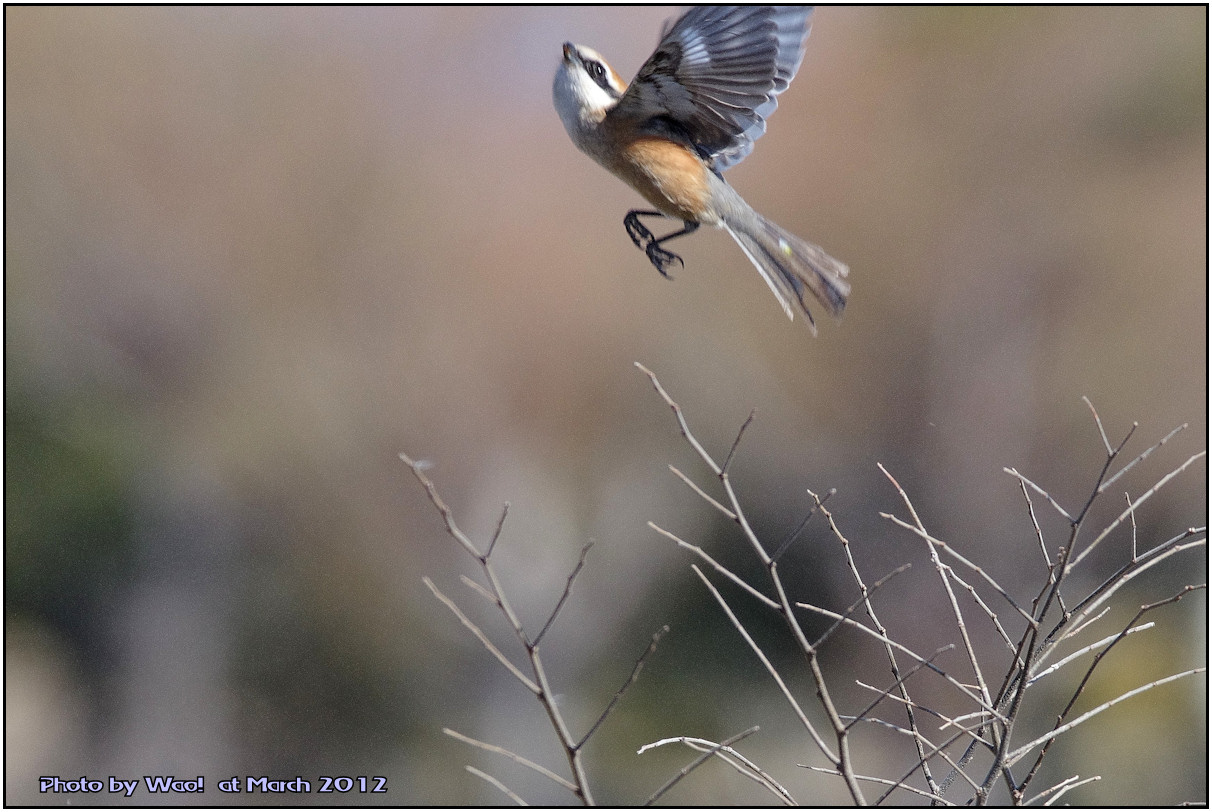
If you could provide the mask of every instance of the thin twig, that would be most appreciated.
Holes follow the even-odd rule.
[[[432,503],[442,515],[448,532],[479,564],[488,584],[487,589],[477,588],[479,592],[492,600],[509,623],[528,656],[533,679],[525,675],[488,639],[487,635],[426,577],[424,582],[437,598],[444,603],[493,655],[529,690],[534,693],[547,714],[569,764],[574,780],[570,790],[586,805],[594,804],[581,754],[556,703],[537,644],[529,639],[519,618],[512,608],[490,559],[491,552],[500,536],[508,510],[507,502],[486,552],[482,554],[454,522],[452,511],[440,497],[433,483],[423,471],[425,467],[401,452],[400,457],[412,470],[425,489]],[[549,627],[564,602],[562,597],[543,631]],[[571,589],[572,578],[580,568],[579,564],[567,584],[565,592]],[[585,554],[582,550],[582,564]]]
[[[783,786],[751,760],[731,747],[718,745],[708,740],[692,737],[683,736],[661,740],[647,745],[638,750],[641,754],[645,751],[669,744],[680,743],[690,748],[709,755],[715,755],[742,775],[754,781],[778,797],[787,806],[797,806],[795,800]],[[755,732],[759,729],[755,727],[745,733]]]
[[[583,546],[577,563],[569,575],[564,589],[552,612],[539,633],[535,636],[532,645],[537,647],[555,620],[570,595],[574,581],[584,566],[588,552],[595,542],[591,539]]]
[[[688,765],[682,768],[677,774],[651,795],[645,802],[645,806],[650,806],[663,795],[695,769],[722,750],[730,749],[731,745],[755,733],[760,729],[757,725],[743,732],[711,746],[703,754]],[[677,737],[646,745],[637,752],[642,753],[648,749],[668,743],[675,742],[684,742],[687,737]]]
[[[876,697],[861,711],[851,718],[847,726],[852,728],[858,721],[864,721],[873,710],[886,698],[892,698],[892,692],[900,688],[905,681],[922,669],[933,663],[934,659],[944,653],[953,649],[954,644],[949,644],[937,650],[927,661],[916,664],[886,689],[879,689],[856,680],[857,684],[876,693]]]
[[[1089,398],[1083,395],[1082,399],[1086,404],[1090,410],[1094,418],[1108,456],[1112,456],[1115,453],[1111,446],[1101,420],[1095,408]],[[1133,428],[1137,425],[1134,423]]]
[[[1076,520],[1054,499],[1042,488],[1013,468],[1006,467],[1003,471],[1017,478],[1031,488],[1048,500],[1057,511],[1067,520],[1071,523]]]
[[[952,566],[945,565],[948,576],[967,591],[972,599],[984,612],[997,632],[1011,652],[1015,652],[1015,646],[993,609],[989,606],[973,585],[961,578]]]
[[[1004,600],[1030,624],[1036,623],[1033,616],[1016,602],[1008,591],[1002,587],[983,568],[969,560],[945,542],[933,536],[921,526],[909,523],[894,515],[881,512],[880,516],[914,533],[932,545],[941,549],[953,558],[985,580]]]
[[[577,787],[571,782],[548,769],[505,748],[475,739],[448,728],[443,728],[443,733],[460,741],[487,751],[503,755],[551,780],[565,789],[576,792]]]
[[[1101,780],[1101,776],[1094,776],[1078,781],[1072,779],[1068,782],[1064,782],[1064,786],[1058,786],[1046,791],[1030,801],[1027,805],[1030,805],[1041,798],[1046,794],[1056,790],[1056,794],[1049,798],[1044,802],[1043,806],[1052,806],[1069,791],[1083,785],[1096,781]]]
[[[1171,597],[1141,607],[1120,633],[1113,638],[1097,653],[1064,709],[1057,717],[1055,727],[1057,733],[1062,729],[1061,724],[1075,705],[1091,679],[1096,668],[1114,647],[1131,633],[1137,622],[1146,614],[1161,607],[1178,602],[1190,592],[1206,588],[1206,584],[1197,586],[1188,585]],[[1048,749],[1055,740],[1054,736],[1045,742],[1030,772],[1023,780],[1017,791],[1021,793],[1030,782],[1040,767]]]
[[[658,393],[675,414],[682,435],[708,466],[717,477],[722,473],[722,469],[714,461],[690,431],[680,407],[664,390],[654,373],[638,362],[634,365],[647,376]]]
[[[904,783],[904,779],[897,781],[880,777],[856,774],[856,779],[876,784],[889,786],[889,793],[898,789],[912,793],[942,804],[946,806],[956,806],[956,804],[929,792]],[[824,774],[841,776],[840,770],[801,764],[799,766]]]
[[[1049,585],[1054,585],[1056,574],[1053,567],[1053,563],[1047,549],[1042,530],[1035,512],[1033,502],[1021,477],[1018,483],[1027,506],[1029,515],[1047,572]],[[1062,612],[1066,611],[1062,600],[1061,606]],[[1028,622],[1035,623],[1033,615]]]
[[[1132,508],[1131,499],[1129,493],[1125,492],[1124,496],[1131,512],[1131,560],[1135,561],[1137,557],[1137,531],[1138,531],[1135,512]]]
[[[769,571],[773,561],[754,532],[747,518],[742,511],[738,497],[733,488],[730,477],[727,471],[721,471],[719,477],[736,517],[736,522],[749,542],[763,566]]]
[[[1140,556],[1136,562],[1129,562],[1075,606],[1067,622],[1076,624],[1081,623],[1099,607],[1106,602],[1120,589],[1137,577],[1169,557],[1194,548],[1206,546],[1207,540],[1201,539],[1185,543],[1177,543],[1179,539],[1186,538],[1186,533],[1153,548]],[[1049,642],[1049,646],[1055,646],[1059,639]],[[1190,529],[1188,534],[1196,529]]]
[[[1173,430],[1159,441],[1143,452],[1100,485],[1099,492],[1103,492],[1128,471],[1166,443],[1182,430],[1188,429],[1188,424],[1184,423]]]
[[[1101,705],[1065,724],[1015,749],[1007,755],[1006,765],[1011,767],[1036,747],[1054,739],[1071,729],[1119,703],[1139,694],[1171,682],[1200,673],[1206,673],[1207,669],[1202,667],[1187,670],[1146,684],[1125,693]]]
[[[493,550],[497,542],[501,535],[510,507],[510,502],[505,502],[503,506],[502,512],[495,529],[491,537],[484,555],[487,557],[491,556]]]
[[[722,471],[727,471],[737,449],[746,430],[752,422],[756,413],[756,409],[750,411],[750,413],[740,428],[737,435],[721,468]]]
[[[1075,567],[1131,514],[1137,508],[1157,492],[1172,479],[1180,474],[1196,461],[1206,456],[1206,451],[1202,451],[1193,455],[1184,463],[1163,477],[1152,487],[1134,501],[1084,549],[1069,563],[1069,568]]]
[[[874,583],[864,596],[859,598],[842,612],[835,621],[813,644],[814,649],[820,647],[833,634],[835,630],[848,620],[859,608],[864,606],[869,596],[878,590],[896,576],[901,574],[911,568],[911,563],[905,563]]]
[[[470,540],[457,526],[454,521],[452,512],[448,505],[440,498],[432,481],[424,474],[423,469],[427,466],[420,462],[413,460],[401,452],[398,457],[409,466],[415,476],[425,489],[430,500],[442,516],[449,534],[470,554],[479,559],[481,555],[475,546]]]
[[[692,565],[692,569],[701,579],[723,609],[725,613],[773,678],[802,724],[809,733],[820,750],[833,764],[838,764],[839,760],[829,749],[827,744],[808,718],[774,666],[753,639],[722,596],[711,582],[696,565]]]
[[[1103,617],[1110,611],[1112,607],[1106,606],[1096,615],[1090,617],[1081,623],[1065,630],[1058,640],[1071,639],[1077,636],[1091,625],[1095,623]]]
[[[1127,629],[1127,631],[1108,636],[1073,652],[1042,671],[1030,677],[1028,681],[1028,687],[1035,683],[1044,677],[1058,670],[1069,663],[1098,648],[1115,642],[1122,637],[1153,628],[1157,624],[1150,622]]]
[[[978,736],[982,725],[978,724],[969,728],[959,725],[955,725],[957,732],[944,742],[935,746],[920,758],[929,759],[939,755],[951,768],[951,772],[937,788],[932,785],[933,796],[940,802],[951,803],[944,801],[943,796],[956,776],[961,776],[970,784],[974,783],[963,769],[968,750],[958,763],[946,753],[946,748],[963,738],[970,736],[973,740],[967,749],[970,751],[979,745],[990,746]],[[906,781],[923,765],[920,761],[910,767],[895,784],[907,789]],[[896,787],[891,787],[874,802],[876,806],[882,805],[891,795]],[[913,735],[915,741],[930,743],[921,733]],[[922,708],[927,713],[930,709]],[[918,752],[922,752],[920,745]]]
[[[674,534],[649,521],[648,526],[665,537],[671,539],[681,547],[695,553],[718,572],[751,594],[755,598],[774,609],[778,609],[779,605],[777,602],[763,594],[739,576],[718,562],[708,554],[702,548],[684,541]]]
[[[474,622],[470,620],[454,602],[439,590],[436,586],[428,577],[424,575],[423,582],[439,600],[451,610],[465,627],[469,629],[485,648],[489,652],[509,670],[513,676],[529,690],[537,695],[541,692],[539,686],[519,670],[491,641],[487,636]]]
[[[908,699],[916,709],[942,722],[937,728],[941,731],[953,729],[961,734],[939,748],[945,747],[959,738],[967,737],[982,745],[988,746],[989,742],[982,737],[982,727],[988,723],[989,716],[981,712],[966,714],[952,718],[932,708],[920,704]],[[885,727],[906,735],[917,736],[926,744],[930,744],[930,740],[926,736],[882,719],[867,717],[859,721]],[[880,693],[880,689],[856,679],[856,685],[872,692]],[[907,701],[900,697],[888,693],[884,698],[895,702],[906,703]],[[972,725],[966,724],[969,719],[976,719]],[[946,648],[954,648],[953,643]]]
[[[669,632],[670,627],[666,625],[654,633],[648,646],[635,663],[631,673],[625,682],[616,692],[599,717],[577,744],[577,749],[582,748],[612,711],[624,694],[638,678],[640,672],[648,657],[655,652],[658,642],[663,635]]]
[[[817,731],[811,725],[777,673],[761,653],[718,593],[698,568],[694,566],[696,573],[704,580],[779,683],[812,737],[825,754],[830,756],[846,778],[848,788],[856,803],[864,803],[861,789],[853,776],[846,728],[835,708],[816,654],[803,632],[777,571],[777,563],[767,552],[745,516],[727,470],[727,465],[753,415],[742,425],[724,466],[718,466],[692,433],[681,408],[668,394],[651,371],[637,363],[637,367],[647,375],[658,393],[675,414],[680,430],[687,441],[719,478],[735,520],[760,561],[767,571],[777,597],[778,609],[798,645],[807,658],[817,690],[817,696],[831,723],[838,743],[838,757],[833,757]]]
[[[735,521],[736,515],[729,509],[705,492],[688,477],[673,465],[669,465],[670,470],[699,496],[726,516],[730,520]]]
[[[783,543],[779,546],[771,557],[773,561],[778,561],[781,557],[790,547],[806,526],[812,517],[816,514],[818,507],[814,504],[813,506],[795,529],[791,532]],[[831,488],[820,500],[822,504],[837,492],[835,488]]]
[[[1075,525],[1080,525],[1100,494],[1107,481],[1107,475],[1112,465],[1134,434],[1139,425],[1135,420],[1118,447],[1112,449],[1108,441],[1100,419],[1091,402],[1084,398],[1093,415],[1103,440],[1107,454],[1106,459],[1099,474],[1094,488],[1084,505],[1074,520]]]
[[[470,588],[495,607],[499,608],[499,604],[496,598],[488,589],[464,574],[460,574],[460,581],[466,586]]]
[[[1003,717],[991,706],[987,704],[967,686],[957,680],[944,670],[928,663],[927,668],[945,680],[960,692],[998,720],[1005,721]],[[927,660],[899,642],[852,619],[843,619],[848,627],[858,630],[891,647],[906,654],[917,662],[926,663]],[[843,618],[841,614],[801,601],[794,604],[798,607],[812,611],[833,619]]]
[[[517,806],[530,806],[524,800],[496,778],[470,765],[465,765],[465,769],[470,773],[486,781],[494,786],[509,797]]]
[[[813,497],[816,506],[827,519],[831,531],[841,544],[847,564],[859,590],[865,610],[880,636],[886,641],[884,645],[885,652],[894,681],[900,679],[900,668],[885,627],[878,618],[867,587],[859,571],[851,550],[849,541],[841,531],[832,514],[824,505],[824,500],[809,489],[808,493]],[[923,776],[932,792],[937,793],[937,785],[921,744],[915,740]],[[904,700],[908,723],[911,730],[917,732],[917,724],[912,702],[907,687],[901,681],[899,690]],[[857,790],[857,782],[851,782],[852,794]],[[859,624],[861,628],[867,628]]]
[[[965,620],[949,578],[939,557],[936,545],[927,541],[927,549],[939,575],[952,610],[953,615],[971,667],[986,705],[991,702],[990,696],[976,652],[969,636]],[[892,483],[902,498],[920,535],[927,538],[929,534],[907,494],[897,481],[881,464],[877,464],[879,468]],[[978,568],[977,572],[984,572]]]

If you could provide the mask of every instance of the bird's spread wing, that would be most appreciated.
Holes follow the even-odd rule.
[[[811,6],[698,6],[690,10],[666,29],[656,50],[642,68],[610,115],[647,121],[654,131],[689,143],[719,172],[741,161],[752,150],[754,140],[765,132],[765,119],[777,108],[777,95],[785,90],[803,59],[805,41],[811,26]]]

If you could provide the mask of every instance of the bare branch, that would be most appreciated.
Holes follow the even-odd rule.
[[[443,728],[443,733],[460,741],[487,751],[503,755],[551,780],[565,789],[576,792],[577,788],[573,783],[546,768],[507,749],[475,739],[448,728]]]
[[[778,609],[780,604],[766,596],[730,570],[719,563],[701,548],[691,544],[681,539],[674,534],[649,521],[648,526],[662,535],[674,541],[681,547],[695,553],[718,572],[748,592],[757,599],[773,609]]]
[[[937,546],[929,541],[929,535],[907,494],[895,479],[881,464],[877,464],[880,469],[892,483],[902,498],[913,519],[919,534],[927,539],[928,552],[939,574],[952,609],[952,613],[972,669],[986,704],[991,701],[980,664],[979,659],[971,642],[963,615],[951,585],[951,581],[938,555]],[[978,568],[977,572],[984,572]]]
[[[638,678],[640,672],[648,657],[655,651],[660,638],[670,630],[670,626],[666,625],[653,634],[649,645],[637,660],[629,677],[614,695],[597,720],[577,744],[577,749],[582,748],[612,711],[624,694]]]
[[[966,714],[952,718],[934,709],[913,701],[887,693],[883,698],[912,706],[923,713],[940,721],[939,731],[951,729],[958,732],[942,745],[935,746],[919,731],[907,729],[878,718],[868,717],[856,720],[885,727],[900,733],[914,737],[932,748],[932,752],[928,755],[923,753],[923,757],[932,757],[936,752],[945,748],[961,738],[970,738],[974,744],[990,748],[990,742],[983,737],[983,729],[988,725],[990,718],[988,714],[981,712]],[[856,684],[865,689],[874,692],[881,690],[856,679]],[[975,723],[967,724],[968,719],[974,719]],[[953,644],[945,648],[954,648]],[[912,769],[907,776],[912,774]]]
[[[1167,483],[1185,470],[1196,461],[1206,456],[1206,451],[1201,451],[1191,457],[1181,465],[1163,477],[1152,487],[1137,499],[1109,525],[1079,554],[1068,564],[1068,569],[1075,567],[1112,532],[1116,529],[1123,520]]]
[[[736,514],[712,497],[706,493],[696,484],[678,469],[672,465],[669,465],[670,470],[699,496],[726,516],[729,520],[736,521]]]
[[[1196,590],[1207,588],[1206,584],[1197,586],[1188,585],[1171,597],[1141,607],[1132,619],[1119,634],[1114,637],[1095,657],[1070,700],[1058,718],[1058,723],[1065,718],[1074,705],[1088,683],[1098,665],[1111,649],[1130,634],[1135,623],[1147,613],[1166,605],[1178,602],[1189,593]]]
[[[1057,511],[1067,520],[1072,523],[1076,520],[1066,511],[1042,488],[1013,468],[1003,468],[1003,471],[1015,477],[1048,500]]]
[[[889,787],[889,792],[899,789],[924,797],[945,806],[956,806],[956,804],[929,792],[904,783],[905,778],[898,782],[880,777],[856,774],[855,779]],[[824,774],[841,776],[841,772],[835,769],[799,764],[799,766]]]
[[[1083,785],[1096,781],[1101,780],[1101,776],[1094,776],[1081,780],[1077,780],[1077,775],[1043,792],[1026,802],[1027,807],[1033,805],[1040,800],[1051,793],[1055,792],[1055,794],[1044,802],[1044,806],[1051,806],[1057,802],[1062,796],[1070,790]]]
[[[1100,493],[1104,491],[1128,471],[1166,443],[1177,434],[1187,428],[1188,424],[1184,423],[1173,430],[1159,441],[1143,452],[1100,485],[1098,489]]]
[[[933,536],[922,527],[913,525],[894,515],[881,512],[880,516],[914,533],[931,545],[939,548],[981,577],[1017,612],[1032,626],[1036,623],[1034,617],[1026,610],[1018,604],[1009,593],[981,567],[970,561],[945,542]]]
[[[487,636],[474,622],[470,620],[454,602],[440,591],[427,576],[422,578],[423,582],[439,600],[451,610],[465,627],[470,630],[490,654],[500,661],[511,673],[520,682],[529,690],[537,695],[541,692],[539,686],[520,671],[491,641]]]
[[[470,588],[495,607],[499,608],[500,605],[496,597],[485,587],[466,575],[460,574],[460,581],[466,586]]]
[[[1194,528],[1153,548],[1141,555],[1137,561],[1126,564],[1074,608],[1069,623],[1081,623],[1100,606],[1110,599],[1116,592],[1131,581],[1167,558],[1193,548],[1206,546],[1207,539],[1201,539],[1185,543],[1176,543],[1190,533],[1199,531]]]
[[[804,602],[796,602],[795,606],[835,619],[841,618],[848,627],[856,629],[893,648],[906,654],[917,662],[927,663],[926,667],[946,681],[967,697],[1000,721],[1006,721],[1004,717],[985,702],[967,686],[957,680],[941,668],[929,664],[927,660],[899,642],[860,623],[829,610]]]
[[[1068,629],[1060,636],[1059,640],[1070,639],[1078,635],[1091,625],[1103,617],[1110,611],[1111,607],[1107,606],[1100,612],[1096,615],[1090,617],[1083,622]]]
[[[470,773],[486,781],[494,786],[509,797],[517,806],[530,806],[523,799],[494,777],[470,765],[465,765],[465,769]]]
[[[500,536],[510,508],[510,502],[505,502],[503,506],[502,512],[495,529],[491,537],[485,553],[485,558],[490,557],[495,546]]]
[[[1151,622],[1130,628],[1127,631],[1108,636],[1073,652],[1049,667],[1028,679],[1028,687],[1048,675],[1058,670],[1069,663],[1098,648],[1115,642],[1122,637],[1153,628],[1157,624]]]
[[[723,472],[697,440],[691,433],[683,415],[681,408],[664,390],[654,373],[638,362],[634,365],[647,376],[658,393],[674,413],[683,436],[709,467],[715,475],[719,476]]]
[[[761,785],[777,797],[787,806],[797,806],[795,800],[783,786],[751,760],[728,745],[758,730],[756,726],[723,744],[717,744],[708,740],[685,736],[661,740],[644,746],[638,753],[668,744],[681,743],[708,756],[714,755],[730,765],[741,774]],[[700,763],[706,763],[704,759],[688,766],[687,771],[694,769]],[[679,773],[673,783],[685,776]]]
[[[739,632],[772,676],[799,719],[823,754],[834,764],[839,764],[839,758],[830,751],[826,743],[806,715],[776,669],[733,612],[720,593],[696,565],[692,565],[693,570],[705,584]]]
[[[824,507],[824,500],[809,490],[816,504],[828,521],[831,531],[841,544],[849,568],[862,597],[864,607],[881,637],[888,641],[887,628],[880,622],[870,598],[870,594],[859,571],[851,550],[849,541],[842,533],[830,511]],[[915,739],[923,775],[932,792],[937,792],[937,786],[920,742]],[[901,682],[899,690],[905,702],[908,723],[912,730],[917,731],[917,723],[907,687]],[[900,680],[900,668],[890,640],[884,646],[893,678]],[[850,781],[852,792],[859,801],[857,794],[858,786],[857,781]]]
[[[1205,584],[1197,586],[1188,585],[1171,597],[1142,607],[1120,633],[1110,640],[1102,650],[1098,652],[1066,706],[1057,717],[1053,732],[1057,734],[1074,726],[1089,717],[1134,693],[1147,689],[1149,686],[1127,694],[1114,701],[1091,712],[1067,725],[1061,724],[1075,704],[1089,682],[1096,668],[1111,649],[1134,630],[1134,624],[1145,614],[1164,605],[1177,602],[1193,590],[1207,588]],[[1041,766],[1048,750],[1056,739],[1056,735],[1043,739],[1043,745],[1031,769],[1020,785],[1014,791],[1020,795],[1034,777]],[[1006,761],[1006,767],[1011,766],[1012,762]],[[1160,684],[1167,679],[1153,684]]]
[[[1131,553],[1130,560],[1136,561],[1137,557],[1137,526],[1135,512],[1132,508],[1131,497],[1126,491],[1124,495],[1130,512],[1131,524]]]
[[[646,800],[645,806],[650,806],[663,795],[695,769],[703,764],[713,756],[725,751],[740,758],[740,754],[733,750],[730,746],[756,732],[761,728],[754,726],[745,731],[717,744],[701,739],[692,739],[688,737],[679,737],[663,740],[646,745],[637,752],[641,754],[649,749],[671,743],[684,743],[690,746],[692,741],[700,745],[697,749],[706,748],[702,755],[682,769]],[[733,762],[729,761],[734,767],[737,765]]]
[[[849,606],[835,621],[813,644],[813,649],[818,648],[832,635],[834,631],[846,621],[861,607],[866,603],[868,598],[894,577],[910,569],[912,565],[907,563],[902,565],[873,584],[869,591]]]
[[[967,728],[958,724],[950,723],[958,731],[940,745],[932,745],[929,753],[925,753],[919,758],[928,759],[938,755],[951,766],[951,772],[941,785],[936,787],[932,782],[931,787],[935,797],[941,802],[947,789],[957,776],[961,776],[970,784],[974,783],[964,772],[963,767],[969,757],[969,753],[978,745],[989,746],[980,736],[980,724]],[[971,737],[973,740],[959,764],[945,752],[948,747],[965,737]],[[910,768],[895,784],[901,787],[924,764],[920,760]],[[923,752],[920,743],[931,744],[922,734],[908,731],[919,744],[919,753]],[[875,801],[875,805],[882,805],[890,796],[896,787],[890,788]],[[926,712],[931,713],[930,709],[922,708]]]
[[[1083,394],[1082,399],[1086,404],[1092,413],[1108,456],[1113,456],[1115,452],[1110,445],[1108,438],[1100,418],[1091,401]],[[1134,422],[1133,429],[1137,426]]]
[[[933,663],[933,660],[945,652],[953,649],[954,645],[950,644],[935,651],[927,661],[916,664],[887,688],[882,690],[878,689],[856,680],[856,684],[876,693],[876,697],[861,711],[853,717],[846,727],[853,727],[857,722],[865,720],[870,712],[886,698],[897,698],[892,696],[893,691],[901,688],[905,681],[922,669]]]
[[[717,466],[690,431],[681,409],[666,393],[652,372],[637,364],[649,377],[654,387],[674,412],[683,435],[704,460],[718,475],[737,523],[767,571],[777,596],[778,609],[797,643],[806,656],[817,688],[817,695],[831,723],[837,739],[839,753],[835,760],[847,780],[847,785],[856,803],[863,804],[861,788],[853,778],[848,744],[846,740],[847,730],[835,708],[817,658],[800,625],[777,572],[777,562],[771,558],[754,532],[742,510],[726,467]],[[776,671],[755,644],[710,582],[696,565],[691,566],[707,585],[776,679],[812,737],[825,754],[829,754],[828,748],[790,693]],[[742,426],[737,442],[746,427]],[[868,612],[872,611],[868,602]]]
[[[762,564],[768,569],[773,562],[771,558],[766,552],[761,542],[755,534],[742,510],[737,496],[732,486],[730,476],[726,471],[722,471],[719,476],[727,496],[735,514],[737,523],[741,528],[745,537],[750,543]]]
[[[788,536],[771,557],[773,561],[778,561],[781,557],[792,544],[803,530],[812,517],[818,511],[818,506],[814,505],[809,511],[799,524]],[[820,499],[821,505],[836,493],[836,489],[832,488]]]
[[[565,587],[550,616],[538,634],[534,639],[532,645],[537,647],[555,620],[570,595],[574,581],[584,566],[587,554],[595,542],[591,539],[583,546],[577,563],[567,579]]]
[[[945,565],[948,576],[957,583],[967,590],[972,599],[984,612],[1010,651],[1014,652],[1016,648],[1009,635],[1003,627],[997,615],[977,591],[975,587],[961,578],[950,565]]]
[[[727,456],[721,468],[722,471],[727,471],[736,451],[745,432],[754,419],[756,413],[756,409],[750,411],[750,413],[740,428]]]
[[[1078,717],[1069,723],[1056,728],[1043,736],[1037,738],[1017,748],[1008,754],[1005,762],[1007,767],[1012,766],[1020,760],[1034,748],[1055,739],[1060,735],[1117,704],[1141,693],[1177,680],[1200,673],[1206,673],[1207,668],[1194,668],[1146,684],[1125,693],[1114,699],[1104,703],[1090,711]]]
[[[426,577],[423,581],[435,596],[448,607],[492,655],[498,659],[527,689],[534,693],[545,710],[562,747],[575,780],[568,788],[587,805],[593,805],[593,800],[581,756],[556,703],[539,652],[537,640],[533,642],[529,639],[520,620],[510,605],[490,560],[490,554],[500,536],[508,511],[506,504],[486,552],[481,555],[476,547],[455,524],[451,510],[439,496],[434,485],[423,472],[424,465],[414,461],[404,454],[400,454],[401,459],[413,470],[414,475],[425,488],[430,500],[443,516],[448,532],[479,564],[488,583],[487,589],[467,579],[481,595],[494,602],[511,626],[516,636],[525,649],[530,662],[533,680],[525,675],[488,639],[487,635]],[[563,605],[575,577],[583,565],[586,547],[566,586],[565,591],[540,635],[545,633]]]
[[[1025,483],[1019,478],[1019,485],[1025,501],[1027,505],[1030,519],[1037,539],[1039,543],[1040,549],[1045,565],[1049,570],[1049,576],[1050,580],[1054,577],[1051,571],[1052,562],[1044,539],[1043,534],[1034,510],[1033,503],[1029,494]]]
[[[637,364],[649,377],[654,387],[674,412],[682,434],[718,476],[735,519],[744,536],[767,571],[777,597],[778,609],[798,645],[805,654],[817,688],[817,695],[832,725],[838,744],[838,754],[834,761],[847,779],[847,785],[856,803],[863,804],[862,790],[853,778],[846,728],[835,708],[816,654],[803,632],[777,571],[777,563],[767,552],[745,516],[727,470],[728,465],[746,428],[753,417],[752,413],[739,432],[724,466],[717,466],[691,432],[681,409],[666,393],[653,373]],[[711,583],[696,565],[692,565],[694,570],[711,590],[735,624],[773,675],[813,739],[825,754],[831,754],[820,735],[811,724],[777,672],[761,652]]]
[[[442,516],[449,534],[471,555],[479,559],[481,555],[475,546],[465,534],[456,526],[451,509],[439,496],[433,483],[424,473],[425,464],[411,459],[405,454],[401,452],[398,457],[409,466],[415,476],[425,489],[431,502]]]

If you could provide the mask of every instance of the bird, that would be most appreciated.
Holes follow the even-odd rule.
[[[627,234],[665,278],[675,263],[685,268],[682,258],[663,247],[665,242],[694,232],[704,224],[726,229],[762,276],[791,320],[796,302],[814,336],[817,328],[805,297],[810,292],[832,316],[841,316],[849,294],[848,267],[815,245],[797,237],[756,212],[724,179],[722,173],[748,156],[802,61],[814,9],[803,6],[696,6],[663,27],[658,46],[628,85],[594,49],[565,41],[553,84],[554,107],[575,146],[638,192],[655,210],[630,210],[623,220]],[[683,228],[658,239],[639,218],[658,215],[682,221]]]

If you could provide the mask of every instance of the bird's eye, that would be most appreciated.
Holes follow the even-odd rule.
[[[600,62],[590,61],[586,63],[586,69],[593,80],[600,86],[604,88],[607,87],[606,74],[604,66]]]

